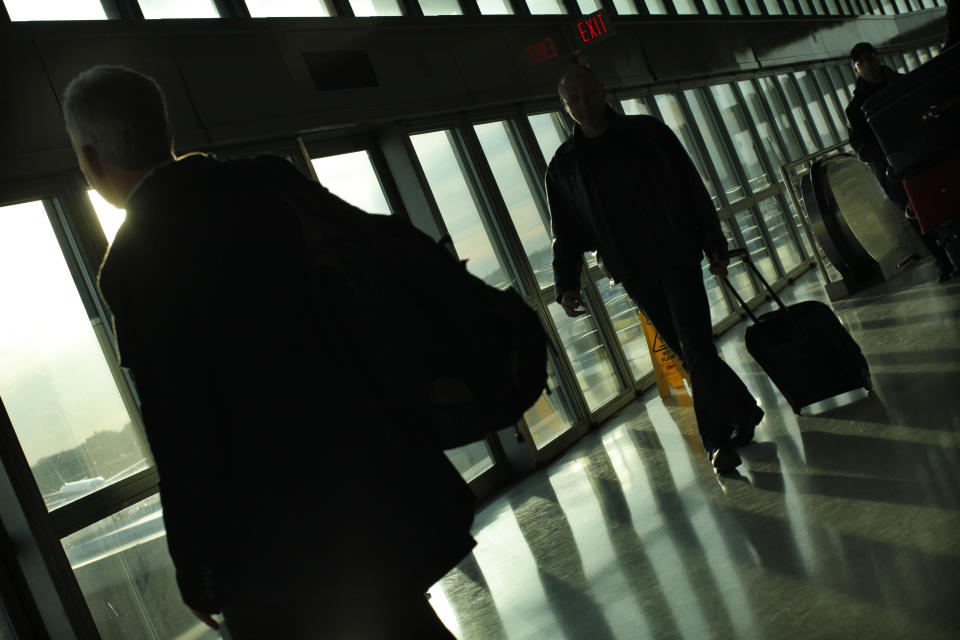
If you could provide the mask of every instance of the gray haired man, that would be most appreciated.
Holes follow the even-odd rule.
[[[65,121],[83,174],[108,202],[126,209],[126,218],[100,267],[99,286],[112,312],[122,360],[135,376],[146,433],[157,466],[168,546],[183,599],[199,619],[216,629],[212,614],[222,611],[233,638],[321,638],[452,639],[424,598],[424,591],[472,549],[473,495],[439,448],[385,443],[386,428],[414,429],[373,401],[341,344],[349,327],[339,326],[316,306],[296,216],[284,203],[282,188],[304,178],[283,158],[223,161],[197,154],[174,159],[163,93],[151,78],[122,67],[96,67],[79,75],[65,91]],[[329,195],[330,208],[350,206]]]

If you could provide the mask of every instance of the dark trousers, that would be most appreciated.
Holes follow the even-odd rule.
[[[685,265],[646,270],[636,277],[622,283],[626,291],[655,327],[663,340],[680,359],[690,376],[696,417],[703,446],[708,452],[727,443],[733,429],[733,424],[737,417],[751,412],[757,404],[740,378],[719,356],[713,341],[711,317],[700,264],[691,263]]]
[[[223,612],[228,636],[232,640],[261,640],[273,638],[288,640],[456,640],[439,619],[423,594],[413,593],[395,597],[365,600],[359,595],[356,602],[345,602],[339,597],[340,603],[332,608],[330,602],[308,598],[299,601],[278,603],[248,603],[223,606]]]

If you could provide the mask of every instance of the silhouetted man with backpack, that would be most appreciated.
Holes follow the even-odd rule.
[[[107,201],[126,210],[126,218],[101,266],[99,285],[113,315],[122,361],[134,374],[147,435],[159,475],[167,540],[183,600],[201,620],[216,629],[212,614],[222,611],[233,638],[416,639],[451,638],[425,599],[424,592],[471,550],[474,497],[422,421],[430,418],[427,406],[403,411],[384,405],[359,354],[365,336],[352,332],[335,310],[344,301],[323,296],[305,250],[301,224],[280,186],[309,183],[292,165],[279,158],[222,162],[199,154],[174,159],[163,94],[154,80],[123,67],[96,67],[77,76],[65,91],[65,121],[83,174]],[[311,182],[328,214],[364,215]]]

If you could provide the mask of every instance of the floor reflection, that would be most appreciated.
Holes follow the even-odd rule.
[[[482,508],[474,530],[480,543],[474,553],[440,582],[452,627],[462,640],[702,638],[956,638],[960,621],[960,382],[960,285],[937,285],[932,265],[924,264],[896,279],[834,306],[868,357],[876,385],[873,393],[856,392],[807,408],[797,417],[743,347],[743,323],[718,340],[723,357],[739,372],[766,412],[755,442],[740,451],[744,462],[737,476],[715,477],[700,447],[691,408],[681,403],[662,403],[651,390],[550,464]],[[783,298],[826,300],[813,271],[806,273]]]

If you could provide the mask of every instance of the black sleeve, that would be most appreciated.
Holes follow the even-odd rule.
[[[863,113],[862,103],[856,99],[848,105],[845,111],[849,133],[849,142],[855,153],[861,161],[870,163],[887,162],[879,144]]]
[[[219,587],[215,578],[222,573],[217,561],[222,543],[218,514],[219,495],[215,489],[225,478],[222,451],[224,444],[219,423],[223,418],[212,409],[216,404],[208,373],[209,364],[205,343],[193,320],[204,313],[201,281],[176,276],[175,269],[137,269],[124,273],[130,264],[120,250],[110,265],[110,256],[101,271],[100,288],[111,309],[123,363],[134,372],[147,436],[160,478],[160,492],[168,549],[176,569],[176,579],[186,605],[210,613],[220,611]],[[149,247],[137,245],[137,264],[161,264],[149,256]]]
[[[578,221],[570,207],[570,203],[566,191],[561,187],[555,170],[551,166],[546,173],[545,184],[550,212],[553,241],[553,266],[555,286],[555,297],[558,302],[566,291],[580,290],[580,275],[583,264],[583,254],[594,246],[590,232]]]

